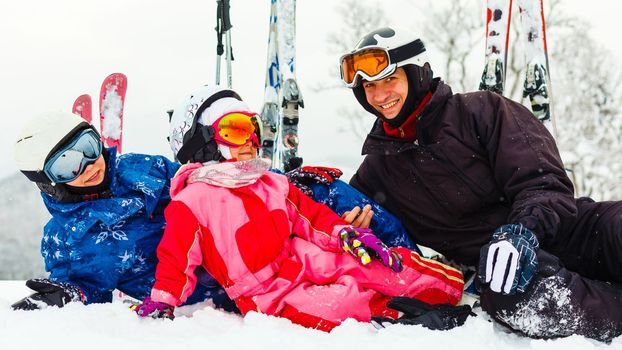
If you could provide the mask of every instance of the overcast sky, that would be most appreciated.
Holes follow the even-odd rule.
[[[125,112],[124,151],[171,155],[165,138],[169,130],[164,112],[179,103],[186,94],[205,83],[213,83],[215,74],[215,0],[88,0],[0,0],[0,107],[2,122],[0,133],[0,177],[17,171],[12,159],[12,145],[24,117],[51,110],[70,110],[74,99],[80,94],[89,93],[95,99],[93,115],[97,115],[97,98],[101,81],[112,72],[124,72],[129,80]],[[328,55],[325,48],[327,33],[337,27],[339,18],[334,9],[335,0],[299,0],[297,12],[298,29],[298,76],[306,107],[301,113],[301,152],[308,162],[330,165],[354,166],[359,162],[360,144],[350,135],[340,132],[331,100],[352,99],[349,91],[341,89],[319,94],[310,88],[329,75],[326,68],[337,61],[338,55]],[[233,86],[252,107],[259,110],[262,103],[265,74],[269,0],[232,0],[233,45],[235,60],[233,68]],[[620,28],[615,0],[596,0],[589,7],[579,8],[586,1],[564,0],[571,12],[581,14],[594,23],[594,32],[600,40],[610,39],[610,48],[622,57],[617,38]],[[391,24],[408,26],[414,15],[396,12]]]

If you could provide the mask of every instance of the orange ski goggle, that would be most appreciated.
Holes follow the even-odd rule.
[[[246,144],[250,139],[255,147],[259,147],[261,143],[262,126],[257,114],[239,111],[227,114],[221,117],[212,124],[215,131],[215,141],[231,146],[240,146]]]
[[[358,85],[357,75],[367,80],[376,80],[389,75],[393,73],[396,68],[396,64],[392,64],[388,51],[383,48],[375,47],[367,48],[351,53],[345,55],[340,58],[340,65],[341,77],[344,83],[349,87],[354,87]]]

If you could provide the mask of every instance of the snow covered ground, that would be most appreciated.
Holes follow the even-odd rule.
[[[528,339],[501,331],[483,317],[469,318],[464,326],[448,331],[433,331],[417,326],[396,325],[379,331],[369,324],[349,320],[329,333],[308,329],[292,324],[287,320],[250,312],[245,318],[217,310],[206,304],[196,305],[177,309],[175,321],[164,320],[140,319],[122,301],[117,300],[110,304],[88,305],[69,305],[63,309],[51,308],[40,311],[11,311],[10,304],[29,293],[22,281],[0,281],[0,349],[33,349],[42,350],[86,348],[91,350],[104,349],[270,349],[357,349],[458,349],[462,350],[503,349],[519,349],[558,350],[622,349],[622,337],[617,338],[609,345],[599,343],[577,336],[550,341]]]

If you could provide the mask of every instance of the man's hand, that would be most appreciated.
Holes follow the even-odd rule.
[[[356,227],[361,228],[369,228],[371,221],[373,217],[374,213],[371,209],[371,205],[367,204],[362,209],[358,206],[354,207],[351,211],[347,211],[342,215],[342,219],[343,219],[349,224]]]
[[[524,292],[537,271],[538,263],[536,254],[539,247],[538,239],[533,232],[519,224],[503,225],[493,233],[491,242],[481,248],[478,277],[482,283],[490,285],[490,289],[494,292],[510,295]]]

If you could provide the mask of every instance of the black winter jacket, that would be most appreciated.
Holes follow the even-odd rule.
[[[544,126],[522,105],[491,92],[477,92],[462,94],[453,94],[449,86],[440,81],[431,100],[421,113],[416,123],[417,139],[414,143],[386,136],[380,120],[375,123],[362,148],[367,156],[349,183],[374,199],[400,218],[417,243],[430,247],[459,262],[473,265],[477,263],[481,246],[488,243],[495,228],[508,223],[521,223],[535,232],[544,248],[561,232],[572,226],[577,212],[572,184],[567,176],[553,138]]]

